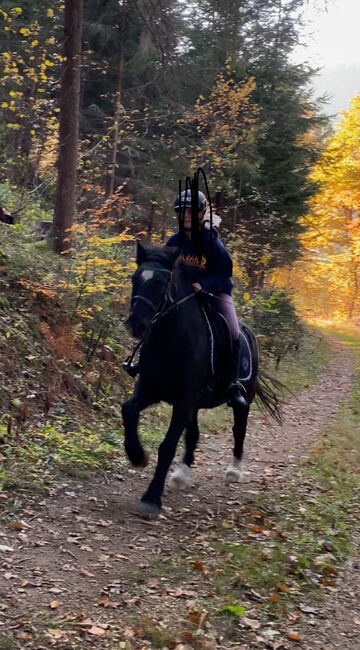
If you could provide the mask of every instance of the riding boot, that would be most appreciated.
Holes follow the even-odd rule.
[[[237,406],[246,407],[248,406],[248,399],[246,390],[239,378],[240,354],[239,356],[240,348],[240,338],[233,340],[233,344],[231,366],[231,382],[228,388],[228,393],[227,404],[233,407]]]

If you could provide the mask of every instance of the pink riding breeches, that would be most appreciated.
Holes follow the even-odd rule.
[[[234,306],[232,296],[224,293],[217,296],[217,307],[220,313],[227,319],[230,329],[231,335],[233,339],[238,339],[240,335],[239,323]]]

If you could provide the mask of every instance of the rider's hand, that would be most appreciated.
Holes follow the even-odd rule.
[[[199,283],[193,283],[192,286],[195,292],[198,292],[202,290],[202,285]]]

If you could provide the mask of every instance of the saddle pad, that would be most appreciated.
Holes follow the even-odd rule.
[[[240,349],[239,356],[240,354],[239,375],[239,381],[246,381],[251,378],[252,370],[252,363],[251,352],[249,344],[247,339],[244,333],[241,328],[241,323],[240,326]]]

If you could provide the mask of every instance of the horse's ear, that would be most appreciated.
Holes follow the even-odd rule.
[[[142,245],[138,240],[136,247],[136,262],[139,267],[145,260],[147,256],[148,252],[145,245]]]

